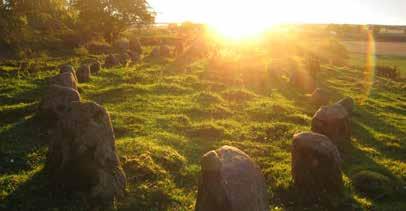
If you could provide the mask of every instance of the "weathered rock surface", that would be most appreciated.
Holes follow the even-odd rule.
[[[64,64],[66,65],[61,65],[60,67],[60,71],[61,75],[63,73],[70,72],[74,77],[76,81],[78,81],[75,68],[72,65],[68,64]]]
[[[130,55],[128,53],[124,52],[125,53],[121,53],[119,56],[119,62],[120,64],[125,66],[129,64],[131,59]]]
[[[100,71],[101,70],[101,66],[102,66],[100,62],[98,61],[93,61],[90,66],[91,75],[92,74],[97,75]]]
[[[325,135],[331,139],[335,144],[339,145],[342,143],[349,143],[350,141],[351,133],[350,116],[344,107],[338,104],[333,104],[335,105],[321,107],[315,114],[312,119],[311,130],[314,132],[319,133]]]
[[[154,58],[159,58],[160,56],[160,49],[158,48],[154,48],[151,52],[150,56]]]
[[[71,72],[64,72],[66,73],[62,73],[51,78],[49,82],[50,85],[57,85],[74,89],[74,90],[78,90],[77,87],[77,81],[76,79]]]
[[[311,92],[316,88],[316,84],[315,81],[312,76],[311,77],[308,73],[301,71],[294,71],[290,77],[290,84],[298,89],[299,89],[305,92]]]
[[[130,50],[138,54],[139,55],[143,54],[142,53],[142,48],[141,44],[138,39],[131,39],[130,42]]]
[[[293,137],[292,150],[291,152],[292,156],[292,176],[296,187],[301,191],[305,193],[312,198],[317,198],[326,194],[334,194],[341,193],[343,187],[343,183],[341,169],[341,158],[337,148],[326,136],[316,133],[309,132],[297,134]]]
[[[335,104],[338,104],[344,107],[345,109],[348,113],[348,114],[352,115],[354,108],[354,104],[355,104],[353,99],[349,97],[346,97],[342,99]]]
[[[317,106],[328,105],[329,101],[329,94],[326,90],[319,88],[318,88],[312,93],[311,98],[311,100],[313,104]]]
[[[76,101],[80,101],[80,94],[74,89],[57,85],[51,85],[48,89],[46,93],[39,106],[39,110],[41,115],[46,118],[48,124],[54,124],[57,120],[61,118],[65,110],[71,103]]]
[[[50,141],[47,159],[47,169],[49,172],[50,180],[56,187],[85,193],[88,197],[90,201],[103,206],[110,206],[115,198],[123,196],[126,184],[126,178],[116,153],[115,142],[115,138],[109,115],[104,108],[94,103],[73,102],[64,112],[62,118],[58,122],[55,135]]]
[[[135,51],[129,51],[128,54],[129,55],[131,60],[133,61],[131,62],[135,62],[135,63],[139,61],[141,57],[140,54]]]
[[[246,154],[237,148],[228,146],[224,146],[216,150],[206,153],[201,160],[202,170],[199,183],[197,200],[195,210],[200,211],[262,211],[269,210],[267,191],[263,175],[255,162]]]
[[[82,64],[79,68],[77,72],[77,77],[79,82],[82,83],[89,82],[90,80],[91,73],[89,65],[85,64]]]
[[[160,56],[163,57],[169,57],[171,53],[171,51],[169,47],[165,45],[161,45],[159,50],[160,52]]]
[[[106,57],[105,62],[105,67],[110,68],[116,66],[120,64],[119,60],[116,55],[110,54],[110,55]]]

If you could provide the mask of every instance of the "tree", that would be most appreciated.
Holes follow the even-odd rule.
[[[139,27],[145,24],[150,24],[154,22],[155,18],[155,13],[149,5],[146,0],[74,0],[73,3],[78,12],[78,30],[89,39],[95,35],[103,36],[107,40],[111,42],[122,32],[131,26],[137,26]]]

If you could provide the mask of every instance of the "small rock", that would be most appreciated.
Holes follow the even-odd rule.
[[[254,161],[246,154],[237,148],[228,146],[224,146],[219,149],[206,153],[201,160],[202,170],[199,183],[197,200],[195,210],[198,211],[253,211],[262,211],[269,210],[267,191],[265,181],[260,169]]]

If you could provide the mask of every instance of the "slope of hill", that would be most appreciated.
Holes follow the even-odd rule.
[[[266,79],[260,88],[244,83],[226,83],[210,73],[210,61],[202,59],[183,66],[170,59],[145,61],[132,67],[105,69],[89,83],[81,84],[79,88],[83,99],[97,102],[105,107],[110,113],[116,137],[117,148],[128,177],[128,195],[116,205],[121,210],[193,210],[200,168],[199,159],[206,152],[222,145],[237,146],[251,156],[261,167],[267,183],[273,210],[290,209],[329,209],[348,210],[352,209],[405,210],[406,181],[406,84],[376,77],[372,81],[364,79],[363,70],[323,65],[319,77],[319,86],[328,88],[332,93],[332,103],[344,96],[352,96],[357,103],[352,123],[353,136],[351,145],[343,149],[344,165],[345,197],[317,204],[306,204],[292,186],[290,171],[290,150],[293,133],[310,130],[311,117],[318,108],[311,105],[305,95],[287,83],[287,79],[283,77],[277,81]],[[38,127],[35,116],[38,103],[47,87],[46,78],[57,73],[55,71],[41,72],[34,75],[14,75],[5,73],[5,66],[0,81],[0,209],[11,210],[79,210],[83,207],[80,195],[53,194],[49,189],[46,175],[43,170],[46,153],[46,136]],[[390,180],[387,194],[376,197],[363,196],[355,189],[353,176],[364,169],[380,173]],[[64,59],[49,62],[62,63]]]

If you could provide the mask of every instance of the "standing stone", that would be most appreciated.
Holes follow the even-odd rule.
[[[134,51],[129,51],[128,54],[130,57],[132,61],[133,62],[135,63],[139,61],[141,57],[139,56],[141,55]]]
[[[75,68],[71,65],[70,64],[66,64],[61,66],[60,67],[60,73],[64,73],[68,72],[72,73],[72,74],[74,77],[76,81],[78,81]]]
[[[129,64],[131,57],[128,53],[124,52],[125,53],[121,53],[119,56],[119,63],[124,66],[127,66]]]
[[[171,53],[170,49],[169,47],[165,45],[161,45],[159,50],[160,52],[160,56],[163,57],[169,57]]]
[[[299,89],[305,92],[311,92],[315,89],[316,85],[315,81],[307,72],[301,71],[294,71],[290,77],[290,84],[298,89]]]
[[[332,194],[340,194],[343,188],[343,183],[341,169],[341,158],[337,147],[325,136],[320,134],[309,132],[294,135],[291,154],[292,154],[292,175],[295,187],[311,198],[319,198],[320,196]]]
[[[106,57],[105,62],[105,67],[109,68],[119,65],[119,61],[117,57],[115,55],[111,54],[110,55]]]
[[[348,113],[344,107],[338,104],[333,104],[335,105],[321,107],[315,114],[312,119],[311,130],[314,132],[319,133],[325,135],[330,138],[333,142],[337,144],[350,142],[351,132],[350,117]]]
[[[159,58],[160,56],[160,49],[158,48],[154,48],[151,52],[150,56],[154,58]]]
[[[51,85],[48,89],[46,93],[39,106],[39,111],[41,116],[45,117],[47,125],[49,124],[52,128],[57,120],[61,118],[64,111],[71,103],[76,101],[80,101],[80,94],[74,89],[57,85]]]
[[[240,150],[236,148],[228,146],[224,146],[216,150],[206,153],[201,160],[202,170],[199,183],[197,200],[195,210],[198,211],[262,211],[269,210],[267,191],[265,181],[260,169],[256,163],[246,154]]]
[[[79,82],[82,83],[89,82],[90,80],[90,76],[91,74],[89,65],[85,64],[82,64],[79,68],[77,72],[77,77]]]
[[[175,45],[175,55],[179,56],[180,55],[184,52],[184,45],[182,41],[180,40],[178,40]]]
[[[77,81],[71,72],[65,72],[51,78],[50,81],[50,85],[54,84],[57,85],[74,89],[74,90],[78,90],[77,87]]]
[[[354,107],[354,100],[350,97],[346,97],[342,99],[335,104],[339,104],[339,105],[343,106],[348,113],[348,114],[352,115]]]
[[[99,61],[96,61],[92,62],[90,66],[90,70],[91,74],[97,75],[100,71],[101,69],[101,63]]]
[[[311,100],[313,104],[317,106],[328,105],[329,101],[329,94],[326,90],[318,88],[312,93],[311,98]]]
[[[138,39],[131,39],[130,42],[130,50],[133,52],[137,53],[139,55],[143,54],[142,53],[142,48],[141,44]]]
[[[49,172],[50,180],[55,187],[84,193],[94,205],[111,206],[115,198],[124,196],[126,181],[126,177],[116,153],[115,142],[115,138],[109,115],[105,109],[99,105],[92,102],[87,103],[79,102],[72,102],[64,112],[63,116],[58,122],[55,135],[51,140],[49,146],[46,165]]]

